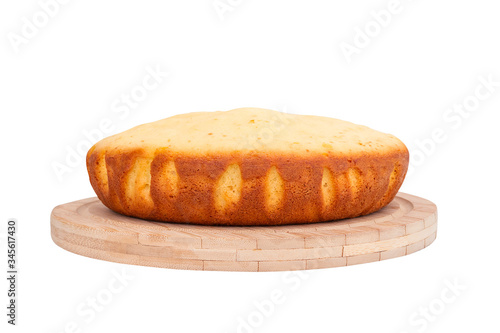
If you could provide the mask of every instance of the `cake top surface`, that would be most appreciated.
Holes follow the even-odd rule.
[[[366,153],[381,153],[404,148],[404,144],[393,135],[382,133],[367,127],[336,119],[319,116],[289,114],[261,108],[240,108],[228,111],[200,112],[182,114],[137,126],[121,133],[105,138],[96,144],[96,148],[126,150],[139,149],[154,150],[164,148],[180,153],[197,154],[235,152],[255,152],[294,153],[301,154],[310,152],[324,154],[330,153],[352,155]]]

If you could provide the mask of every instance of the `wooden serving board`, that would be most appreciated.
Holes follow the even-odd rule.
[[[315,269],[350,265],[372,262],[407,255],[422,249],[435,241],[437,226],[437,208],[431,201],[400,192],[390,204],[378,212],[362,217],[337,221],[299,225],[252,227],[207,226],[156,222],[122,216],[108,209],[95,197],[64,204],[54,208],[51,215],[51,232],[53,241],[62,248],[74,253],[93,258],[115,262],[138,265],[180,269],[229,271],[273,271]]]

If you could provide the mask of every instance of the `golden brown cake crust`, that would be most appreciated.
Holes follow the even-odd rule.
[[[151,220],[212,225],[272,225],[306,223],[334,220],[364,215],[377,211],[393,200],[403,181],[408,167],[409,154],[404,144],[400,143],[385,149],[377,149],[370,151],[346,152],[329,151],[321,153],[316,151],[294,152],[277,152],[247,149],[228,151],[200,153],[190,153],[166,147],[129,148],[123,145],[104,144],[100,142],[90,149],[87,155],[87,166],[91,184],[100,200],[110,209],[125,215]]]

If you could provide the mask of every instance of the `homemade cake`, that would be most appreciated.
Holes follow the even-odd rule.
[[[260,108],[241,108],[224,112],[200,112],[183,114],[139,126],[101,140],[90,149],[87,155],[87,166],[91,184],[102,203],[120,214],[151,220],[212,225],[274,225],[319,222],[354,217],[375,212],[389,203],[398,192],[407,171],[409,156],[406,146],[396,137],[345,121],[324,117],[287,114]]]

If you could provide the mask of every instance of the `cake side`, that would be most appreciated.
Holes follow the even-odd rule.
[[[143,149],[119,151],[115,149],[109,152],[93,147],[87,155],[87,165],[91,183],[100,200],[109,208],[122,214],[152,220],[214,225],[272,225],[315,222],[355,217],[377,211],[392,201],[403,181],[408,167],[408,151],[403,144],[401,149],[382,154],[362,154],[349,157],[311,154],[310,156],[249,154],[240,153],[208,155],[188,155],[159,148],[153,153]]]

